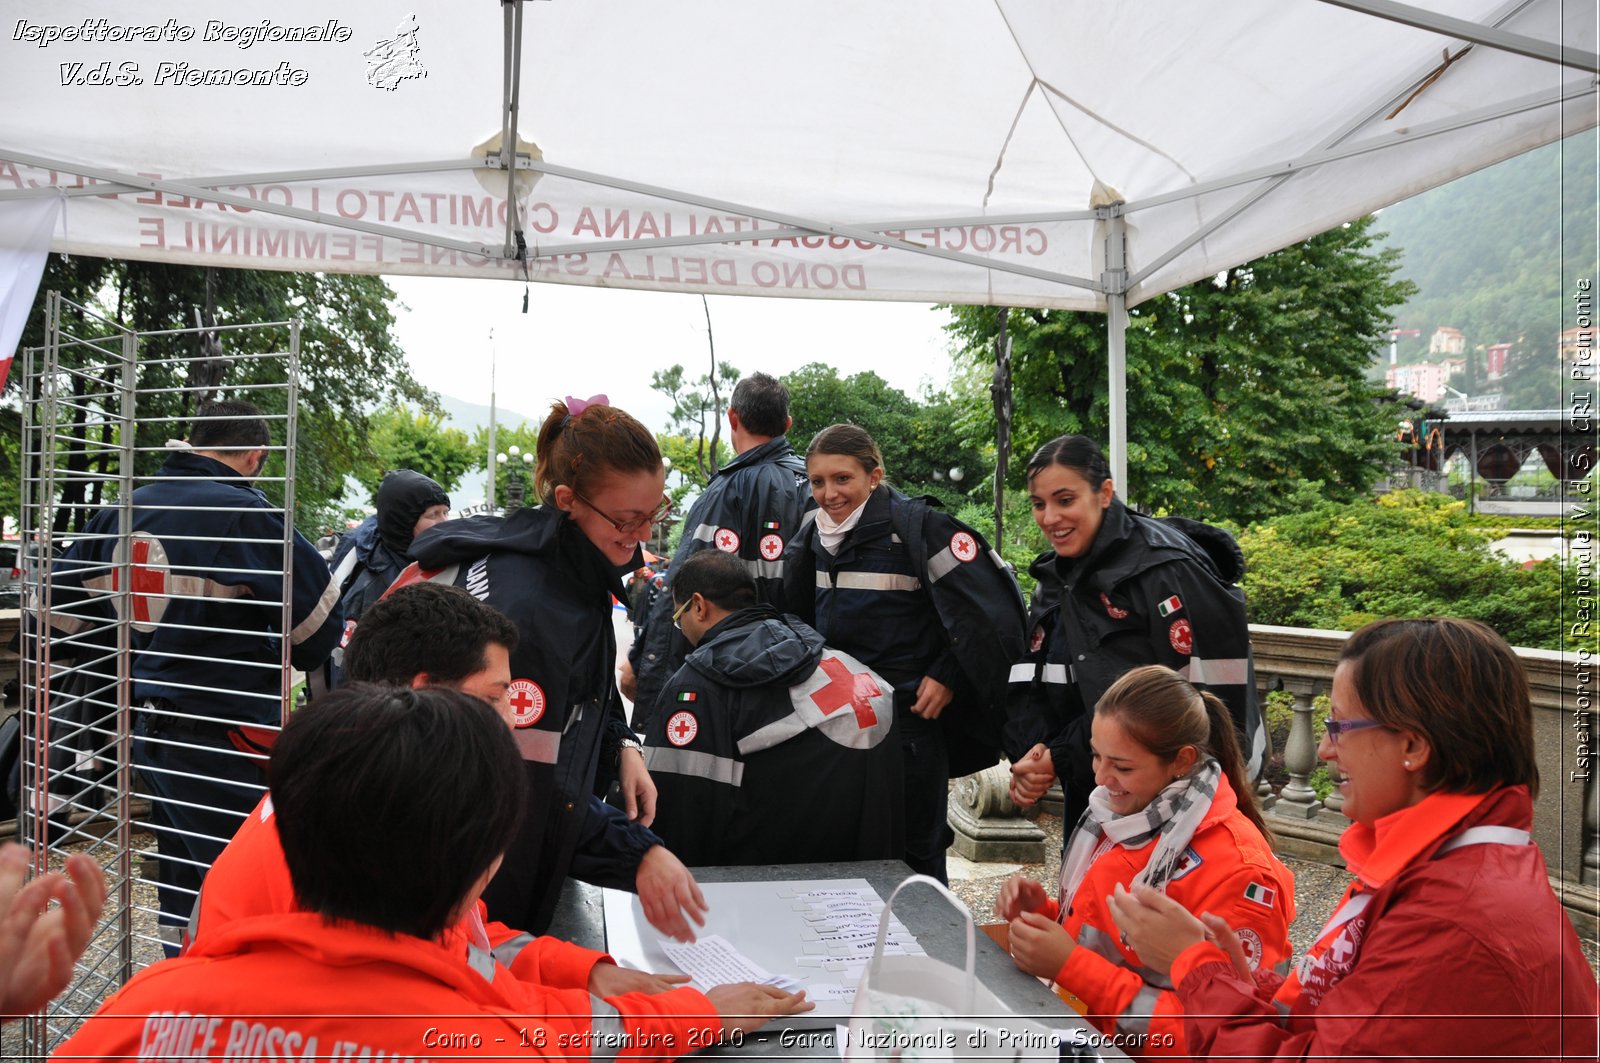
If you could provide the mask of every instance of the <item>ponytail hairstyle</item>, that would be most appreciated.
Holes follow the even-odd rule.
[[[1068,434],[1057,437],[1042,445],[1031,457],[1026,469],[1026,480],[1030,483],[1036,475],[1052,464],[1071,469],[1084,479],[1092,490],[1098,491],[1111,476],[1107,460],[1100,446],[1086,435]]]
[[[554,403],[538,434],[534,482],[542,503],[553,508],[555,487],[564,484],[579,493],[592,494],[600,489],[596,484],[615,473],[659,472],[664,464],[655,436],[631,415],[602,401],[586,403],[572,398]]]
[[[881,450],[868,432],[854,425],[841,423],[826,427],[815,435],[807,448],[806,455],[807,459],[817,454],[846,456],[855,459],[869,476],[872,471],[884,469]]]
[[[1254,788],[1248,776],[1232,717],[1223,701],[1209,691],[1200,691],[1170,667],[1150,665],[1131,669],[1110,686],[1095,707],[1094,713],[1116,719],[1136,742],[1164,762],[1171,763],[1185,746],[1193,746],[1204,756],[1215,757],[1234,791],[1239,808],[1270,844],[1272,836],[1258,807]]]

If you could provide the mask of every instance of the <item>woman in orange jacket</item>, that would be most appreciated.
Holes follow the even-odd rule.
[[[1200,691],[1170,668],[1153,664],[1128,671],[1108,689],[1094,710],[1091,738],[1096,783],[1087,810],[1066,843],[1058,901],[1051,901],[1037,881],[1017,875],[1003,886],[996,908],[1008,922],[1011,951],[1019,968],[1055,982],[1057,991],[1131,1055],[1187,1056],[1183,1014],[1170,980],[1152,970],[1117,932],[1106,902],[1113,889],[1138,883],[1163,892],[1192,910],[1220,914],[1238,927],[1250,966],[1286,970],[1291,951],[1287,930],[1294,917],[1292,874],[1273,856],[1249,785],[1230,712],[1218,697]]]

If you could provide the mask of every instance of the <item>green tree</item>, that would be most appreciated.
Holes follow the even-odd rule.
[[[1399,327],[1419,329],[1420,336],[1400,344],[1401,362],[1428,360],[1427,341],[1437,326],[1452,326],[1466,333],[1471,376],[1453,385],[1472,396],[1501,389],[1507,409],[1550,409],[1560,405],[1561,369],[1556,358],[1559,331],[1574,324],[1571,297],[1577,278],[1593,275],[1600,219],[1600,175],[1594,164],[1599,133],[1590,129],[1484,169],[1384,209],[1385,242],[1406,252],[1398,275],[1417,287],[1395,314]],[[1490,382],[1483,375],[1483,350],[1496,343],[1514,343],[1503,381]]]
[[[651,387],[671,399],[673,404],[668,419],[668,434],[693,441],[693,448],[674,458],[674,467],[689,477],[691,467],[701,482],[707,481],[720,467],[727,449],[722,444],[723,417],[733,389],[742,375],[737,368],[727,363],[717,363],[713,355],[711,371],[693,380],[687,378],[683,366],[676,364],[668,369],[653,371]]]
[[[701,438],[659,433],[656,438],[664,458],[669,462],[668,489],[676,504],[691,493],[697,494],[709,484],[710,478],[699,459],[706,444]],[[719,441],[714,467],[721,468],[734,458],[731,445]]]
[[[1482,528],[1463,502],[1431,492],[1404,491],[1346,503],[1329,502],[1305,491],[1297,498],[1298,508],[1249,528],[1239,538],[1247,563],[1243,583],[1252,622],[1350,631],[1375,619],[1448,615],[1482,620],[1514,645],[1549,649],[1578,648],[1572,639],[1564,647],[1561,626],[1562,568],[1554,559],[1523,568],[1489,549],[1497,533]]]
[[[1297,485],[1317,483],[1328,498],[1353,498],[1364,492],[1398,454],[1394,428],[1400,414],[1366,378],[1381,336],[1390,326],[1389,309],[1410,293],[1410,285],[1394,280],[1398,253],[1376,250],[1371,218],[1364,218],[1142,304],[1130,311],[1127,335],[1128,467],[1131,484],[1119,486],[1142,507],[1207,519],[1246,522],[1287,510]],[[1013,453],[1024,457],[1008,470],[1008,483],[1021,488],[1026,455],[1053,436],[1076,431],[1106,442],[1108,418],[1105,316],[1065,311],[1011,311],[1015,419]],[[996,307],[955,307],[951,326],[958,357],[976,370],[968,379],[969,392],[992,371]],[[986,393],[981,402],[972,394],[957,428],[974,447],[994,437],[994,417]]]
[[[499,486],[496,493],[497,503],[504,505],[505,489],[509,474],[507,467],[514,459],[517,468],[521,470],[517,475],[526,477],[525,503],[529,505],[538,504],[532,476],[535,464],[523,460],[523,455],[537,455],[538,434],[543,422],[522,421],[515,425],[497,424],[494,443],[495,454],[508,454],[508,463],[497,464],[496,481]],[[467,471],[479,471],[485,475],[485,498],[487,498],[487,463],[489,459],[489,435],[487,426],[480,426],[474,433],[470,447],[474,462]],[[512,458],[512,448],[519,452]]]
[[[445,424],[445,415],[435,411],[416,409],[402,404],[381,409],[368,418],[369,444],[375,459],[360,468],[357,477],[370,492],[375,503],[379,484],[386,472],[397,469],[409,469],[429,476],[449,492],[456,491],[463,474],[484,464],[484,457],[463,430]]]
[[[208,310],[218,325],[300,320],[300,374],[294,523],[308,533],[336,523],[347,471],[358,468],[369,453],[367,411],[393,401],[427,402],[432,396],[412,378],[393,330],[392,292],[380,277],[214,269],[91,258],[51,256],[41,285],[103,317],[140,332],[194,328],[196,307]],[[179,387],[209,372],[225,393],[237,388],[269,414],[286,414],[284,361],[247,357],[285,349],[287,331],[222,332],[220,358],[205,358],[197,335],[151,336],[141,342],[138,386],[143,390],[134,442],[138,449],[136,475],[152,475],[162,462],[161,443],[169,437],[186,435],[193,396],[157,390]],[[68,508],[73,503],[101,504],[112,501],[80,483],[67,483],[54,524],[59,531],[81,526],[89,510]],[[44,301],[42,294],[25,329],[22,346],[38,346],[45,341]],[[107,329],[77,315],[71,325],[81,335],[103,335]],[[90,365],[87,354],[68,352],[73,366]],[[282,475],[280,459],[268,464],[266,476]],[[281,484],[262,483],[270,497],[281,492]],[[81,395],[86,382],[73,378]]]
[[[817,432],[834,423],[852,423],[871,434],[881,449],[888,478],[903,491],[935,494],[949,505],[958,506],[969,491],[983,486],[982,471],[984,464],[982,449],[965,443],[950,427],[958,414],[958,406],[945,395],[934,395],[922,404],[887,383],[872,370],[841,378],[833,367],[812,362],[782,377],[790,392],[790,410],[794,424],[788,436],[797,451],[803,453]],[[948,479],[949,469],[960,468],[964,477],[958,486]]]

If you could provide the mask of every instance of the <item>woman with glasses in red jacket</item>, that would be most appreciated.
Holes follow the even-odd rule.
[[[1317,755],[1338,767],[1344,814],[1352,818],[1339,847],[1355,879],[1322,933],[1286,980],[1243,968],[1237,938],[1226,921],[1147,891],[1118,891],[1110,903],[1120,929],[1150,967],[1169,972],[1186,1013],[1190,1050],[1197,1055],[1262,1058],[1587,1058],[1596,1058],[1596,981],[1550,883],[1543,857],[1529,835],[1538,783],[1528,682],[1516,655],[1500,636],[1482,623],[1456,619],[1378,621],[1352,634],[1340,656],[1333,679],[1331,716]]]

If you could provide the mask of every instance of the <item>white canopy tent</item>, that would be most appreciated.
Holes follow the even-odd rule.
[[[61,195],[67,202],[53,247],[79,253],[235,267],[481,276],[685,292],[1003,304],[1107,311],[1110,325],[1113,475],[1125,484],[1122,337],[1126,308],[1453,178],[1597,124],[1596,10],[1589,0],[1231,0],[808,0],[805,4],[733,0],[407,0],[328,4],[285,0],[263,24],[190,0],[138,6],[99,0],[12,0],[0,51],[0,206]]]

